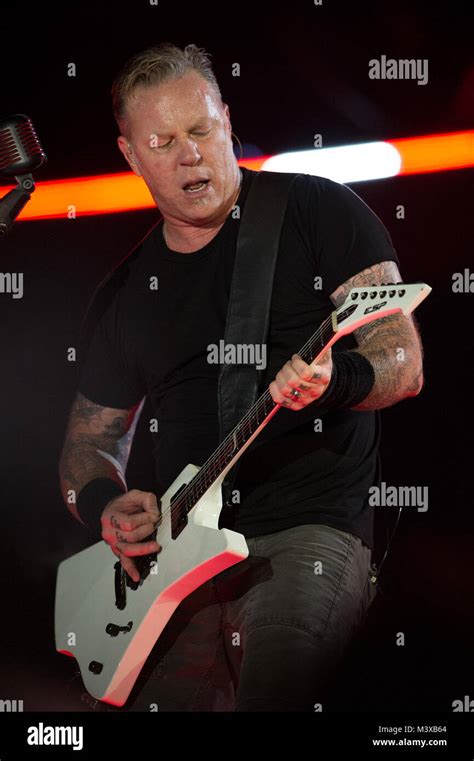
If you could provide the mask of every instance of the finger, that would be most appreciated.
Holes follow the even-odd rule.
[[[272,382],[269,386],[269,390],[271,395],[273,399],[276,403],[294,410],[302,409],[305,405],[304,403],[301,403],[300,398],[295,398],[289,394],[285,395],[279,388],[276,381],[272,381]]]
[[[309,382],[316,386],[325,385],[329,383],[331,376],[331,370],[325,366],[319,365],[311,365],[312,378]]]
[[[296,353],[292,355],[291,362],[291,366],[295,373],[297,378],[304,381],[310,381],[312,376],[312,372],[310,366],[304,361],[300,355]]]
[[[281,388],[291,383],[299,380],[299,376],[294,364],[292,359],[286,362],[277,374],[275,379]],[[298,355],[293,355],[294,357]]]
[[[122,567],[134,581],[138,582],[140,579],[140,575],[137,568],[135,563],[132,559],[121,554],[120,557]]]
[[[132,490],[119,498],[109,510],[109,519],[114,528],[135,528],[146,522],[158,523],[161,518],[161,500],[159,508],[156,497],[154,494],[137,490]]]
[[[141,507],[143,511],[147,512],[152,518],[154,523],[158,520],[161,514],[161,502],[159,507],[158,505],[158,501],[155,495],[151,492],[146,492],[134,489],[127,493],[129,497],[131,504],[137,505]]]
[[[116,542],[116,546],[122,554],[127,557],[134,557],[157,552],[161,550],[161,546],[155,541],[150,541],[146,542],[131,543],[123,542]]]
[[[114,527],[127,532],[134,531],[143,526],[147,526],[151,527],[150,530],[153,530],[157,526],[160,521],[160,517],[155,520],[153,515],[145,511],[141,511],[137,513],[128,515],[124,514],[117,516],[119,525]]]
[[[298,375],[295,380],[284,386],[280,386],[279,389],[280,393],[288,400],[293,401],[299,401],[312,395],[312,394],[316,387],[314,384],[303,383]],[[295,394],[296,391],[300,393]]]
[[[321,365],[319,360],[317,364],[308,364],[296,353],[292,358],[292,363],[301,381],[298,388],[305,390],[304,383],[308,383],[313,385],[323,385],[330,381],[330,369]]]
[[[114,532],[116,541],[120,542],[133,543],[139,542],[151,535],[156,527],[149,522],[131,530],[122,529],[122,530],[115,529]]]
[[[115,547],[109,544],[111,550],[116,557],[120,560],[122,568],[125,570],[134,581],[139,581],[140,577],[138,570],[135,563],[132,559],[125,556]]]
[[[324,354],[320,356],[318,360],[318,364],[324,364],[322,365],[329,364],[332,360],[332,350],[330,346],[324,353]]]
[[[276,376],[275,380],[280,391],[284,397],[293,401],[294,397],[291,393],[293,389],[299,390],[304,396],[317,399],[318,393],[313,393],[313,389],[319,386],[325,385],[329,382],[330,374],[329,370],[318,365],[313,366],[306,363],[299,354],[294,354],[289,362],[286,363]]]

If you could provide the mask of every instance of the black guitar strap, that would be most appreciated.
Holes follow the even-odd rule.
[[[247,196],[240,224],[225,330],[225,345],[235,347],[239,345],[263,346],[267,338],[274,275],[282,226],[287,204],[290,188],[298,174],[266,172],[255,173]],[[258,398],[261,373],[255,364],[222,364],[218,380],[218,411],[221,443]],[[226,492],[230,489],[236,474],[238,463],[228,475],[224,483]]]

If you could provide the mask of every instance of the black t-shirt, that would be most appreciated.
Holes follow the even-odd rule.
[[[109,281],[106,305],[98,316],[81,373],[79,392],[92,401],[106,407],[129,408],[148,396],[158,423],[154,449],[158,497],[162,495],[189,462],[201,466],[218,446],[217,379],[220,365],[208,362],[208,346],[223,340],[240,217],[234,210],[213,240],[198,251],[185,254],[170,250],[164,242],[161,219],[133,252],[119,266]],[[240,502],[222,510],[219,526],[232,528],[249,537],[272,533],[300,524],[323,523],[356,534],[371,548],[373,544],[373,509],[368,504],[368,490],[376,481],[379,434],[378,413],[345,410],[318,415],[317,401],[300,411],[281,408],[240,459],[233,488],[240,492]],[[386,228],[368,206],[346,186],[313,175],[300,175],[292,186],[283,225],[275,273],[267,345],[267,366],[263,373],[261,391],[265,390],[286,361],[307,341],[334,308],[329,295],[350,277],[373,264],[389,260],[399,263]],[[242,168],[242,185],[236,204],[242,214],[253,171]],[[333,351],[354,348],[357,344],[351,335],[335,343]],[[313,421],[322,417],[322,431]]]

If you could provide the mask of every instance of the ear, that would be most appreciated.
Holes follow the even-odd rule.
[[[136,159],[134,155],[133,150],[127,138],[121,135],[117,139],[117,143],[120,151],[121,151],[130,167],[136,176],[142,176],[137,163]]]
[[[224,121],[227,129],[228,129],[230,135],[232,131],[232,127],[230,117],[230,113],[228,104],[224,103],[223,102],[223,107]]]

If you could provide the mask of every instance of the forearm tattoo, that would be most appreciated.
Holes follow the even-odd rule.
[[[78,394],[70,413],[66,435],[60,461],[60,471],[61,481],[69,488],[75,489],[78,494],[83,486],[95,478],[108,477],[117,480],[117,471],[113,464],[100,455],[98,449],[113,456],[125,471],[135,428],[133,421],[137,407],[127,410],[105,408],[90,401],[80,394]]]
[[[371,363],[375,372],[375,384],[369,395],[353,409],[362,410],[378,409],[389,406],[408,396],[417,395],[423,383],[423,372],[422,367],[423,351],[416,322],[412,316],[408,317],[400,313],[396,313],[362,326],[354,332],[358,345],[357,351],[365,356]],[[395,262],[387,261],[372,266],[358,273],[335,290],[331,297],[336,306],[340,306],[345,300],[352,288],[403,282]]]

